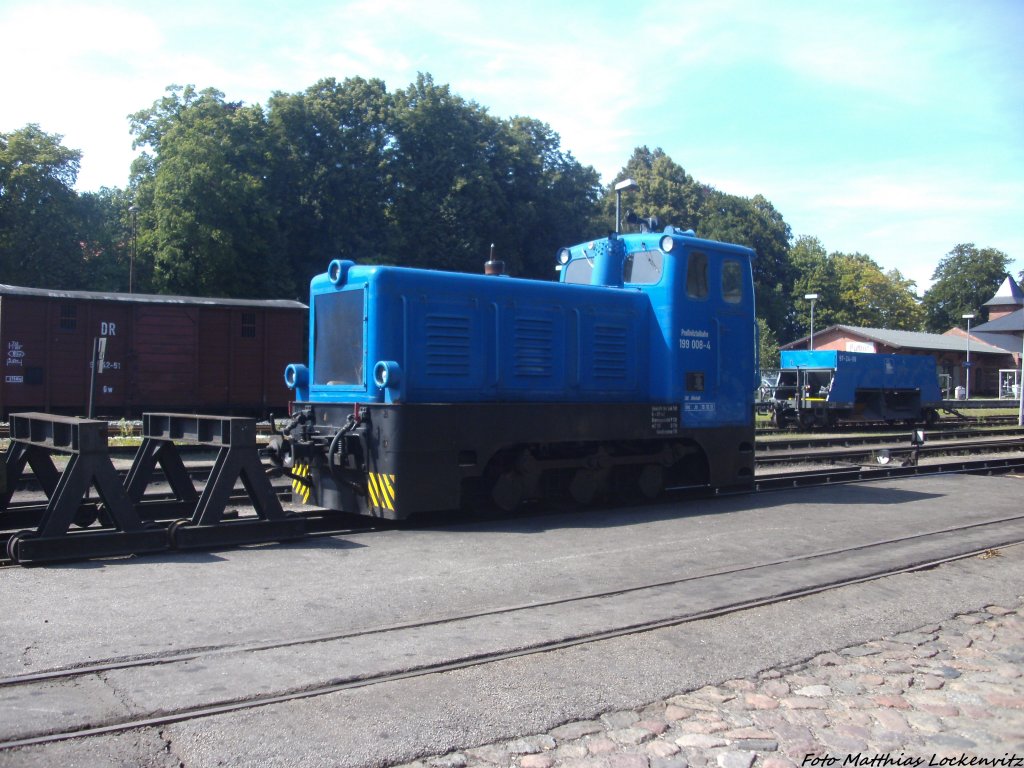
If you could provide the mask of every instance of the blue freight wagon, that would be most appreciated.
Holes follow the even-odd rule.
[[[292,421],[274,443],[272,452],[291,477],[299,500],[331,509],[394,519],[437,510],[496,507],[509,511],[525,501],[563,496],[583,505],[614,494],[625,498],[655,497],[665,488],[686,485],[739,490],[753,487],[754,440],[753,395],[758,380],[751,249],[710,241],[671,227],[660,233],[618,234],[558,251],[559,282],[520,279],[501,274],[465,274],[335,261],[311,282],[309,359],[289,366],[284,377],[296,394]]]
[[[779,427],[794,423],[804,427],[833,426],[840,422],[935,423],[942,401],[935,360],[929,356],[846,352],[831,350],[781,352],[781,368],[772,403],[774,421]]]

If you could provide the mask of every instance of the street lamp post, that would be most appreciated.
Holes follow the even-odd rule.
[[[140,208],[135,205],[131,205],[128,210],[131,216],[132,222],[132,247],[130,257],[129,293],[133,293],[134,273],[134,265],[136,257],[137,247],[137,218]]]
[[[809,293],[804,296],[805,300],[809,300],[811,303],[810,318],[810,339],[809,348],[812,352],[814,349],[814,311],[815,303],[819,296],[817,293]]]
[[[615,184],[614,188],[616,196],[616,215],[615,219],[616,227],[615,231],[618,233],[621,229],[621,217],[620,213],[621,207],[621,193],[624,191],[639,188],[639,184],[631,178],[627,178]]]
[[[965,366],[966,372],[965,393],[966,397],[969,401],[970,393],[971,364],[970,359],[970,321],[976,317],[973,313],[962,314],[962,318],[967,320],[966,358]]]
[[[1024,427],[1024,326],[1022,326],[1022,338],[1021,359],[1020,374],[1018,382],[1018,425]]]

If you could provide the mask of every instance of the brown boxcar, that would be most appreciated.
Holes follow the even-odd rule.
[[[107,339],[103,370],[95,379],[94,414],[98,417],[122,417],[162,411],[263,416],[270,412],[283,413],[291,396],[282,379],[286,364],[303,357],[308,307],[298,302],[279,300],[249,300],[52,290],[0,285],[0,346],[4,354],[4,374],[0,390],[0,414],[32,410],[85,416],[88,402],[93,344],[96,338]]]

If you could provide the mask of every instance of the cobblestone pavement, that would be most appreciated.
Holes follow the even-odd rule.
[[[1024,766],[1024,602],[1015,607],[988,606],[984,611],[956,616],[941,625],[925,626],[903,634],[820,655],[804,663],[688,692],[637,710],[609,712],[594,720],[566,723],[549,732],[416,761],[405,768],[704,768],[760,768],[870,766]]]

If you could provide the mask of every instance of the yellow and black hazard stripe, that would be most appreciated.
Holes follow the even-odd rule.
[[[378,509],[394,512],[396,496],[395,489],[395,474],[368,473],[367,489],[371,506]]]
[[[312,488],[312,480],[310,476],[310,465],[307,463],[295,464],[291,470],[292,480],[292,490],[295,497],[301,499],[302,503],[308,503]]]

